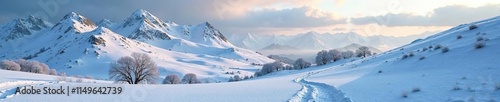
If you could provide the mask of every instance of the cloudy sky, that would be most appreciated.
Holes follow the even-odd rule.
[[[428,31],[436,31],[445,30],[453,26],[474,21],[490,18],[500,15],[500,0],[77,0],[0,0],[0,24],[3,24],[15,18],[22,17],[29,15],[36,15],[46,19],[54,23],[61,19],[64,15],[72,11],[80,14],[96,22],[102,19],[106,18],[116,22],[121,22],[138,9],[144,9],[149,11],[160,18],[180,24],[197,24],[207,21],[211,23],[218,28],[225,34],[243,34],[247,33],[264,34],[293,34],[304,33],[310,31],[314,31],[322,33],[355,32],[364,35],[381,35],[402,36],[414,34],[419,34]]]

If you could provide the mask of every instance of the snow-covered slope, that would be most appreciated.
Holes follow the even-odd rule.
[[[97,26],[102,27],[108,28],[111,29],[116,29],[116,28],[118,24],[107,19],[104,19],[102,20],[97,23],[96,22]]]
[[[215,36],[223,36],[215,29],[210,24],[206,23],[193,27],[189,36],[195,36],[202,35],[201,38],[205,37],[210,40],[195,42],[189,40],[201,40],[199,39],[188,39],[188,34],[183,38],[177,36],[183,34],[171,33],[150,33],[153,32],[163,32],[164,29],[160,29],[160,26],[168,29],[167,25],[157,18],[150,15],[147,20],[143,19],[136,22],[125,23],[124,25],[138,26],[140,29],[144,28],[150,30],[134,30],[144,33],[130,33],[129,37],[121,36],[126,34],[118,34],[104,26],[112,23],[103,19],[99,27],[90,20],[81,15],[72,12],[69,13],[53,27],[42,29],[38,33],[29,35],[21,32],[19,35],[31,36],[18,38],[17,45],[21,44],[24,46],[15,46],[0,49],[0,59],[17,59],[22,58],[35,60],[46,63],[52,68],[54,68],[61,72],[65,72],[71,75],[91,75],[98,78],[108,78],[108,74],[109,64],[121,57],[130,55],[133,52],[146,53],[152,57],[161,69],[160,72],[162,76],[166,74],[175,74],[182,75],[188,73],[195,73],[203,79],[206,78],[214,79],[211,81],[224,81],[231,76],[223,73],[230,71],[240,71],[244,75],[251,75],[255,69],[244,69],[254,63],[266,63],[274,61],[253,51],[231,46],[229,42],[224,41],[223,37],[211,38]],[[147,11],[141,10],[134,13],[149,14]],[[2,41],[4,45],[11,45],[12,41],[6,42]],[[167,36],[170,39],[160,39]],[[163,45],[172,45],[170,48]],[[150,24],[145,22],[157,22]],[[5,26],[2,28],[7,28],[11,26]],[[147,16],[137,16],[141,18]],[[8,35],[6,34],[0,34],[2,36]],[[174,23],[168,23],[176,26]],[[226,43],[219,42],[219,40]]]
[[[359,60],[340,66],[334,66],[329,70],[324,71],[308,78],[309,81],[326,83],[337,87],[353,100],[363,102],[367,101],[398,102],[406,101],[411,102],[417,101],[422,102],[436,101],[453,102],[479,101],[481,102],[496,101],[500,100],[500,79],[498,78],[500,74],[500,62],[498,64],[500,48],[500,17],[496,17],[491,19],[460,25],[451,29],[412,43],[369,58]],[[403,55],[413,51],[414,56],[403,59]],[[478,42],[484,42],[485,46],[479,49],[475,47]],[[478,25],[477,29],[469,29],[469,25]],[[439,45],[443,46],[439,49],[434,49]],[[402,94],[408,93],[406,99]],[[483,37],[482,41],[478,41],[479,37]],[[442,51],[446,48],[450,50],[446,52]],[[456,36],[463,36],[460,39]]]

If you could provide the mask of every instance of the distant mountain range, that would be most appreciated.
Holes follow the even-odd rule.
[[[345,33],[338,33],[334,34],[328,33],[323,33],[311,32],[303,33],[295,35],[271,35],[245,34],[235,34],[231,36],[229,40],[234,44],[241,47],[246,48],[253,50],[272,50],[268,47],[277,45],[284,46],[288,46],[300,49],[301,50],[320,50],[340,48],[353,44],[368,46],[384,51],[406,44],[415,40],[419,38],[423,38],[435,33],[436,32],[426,32],[422,34],[401,37],[385,36],[380,35],[370,36],[364,36],[357,34],[353,32]]]

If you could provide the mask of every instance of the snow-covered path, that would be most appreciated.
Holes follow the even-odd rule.
[[[304,79],[308,77],[324,71],[326,71],[325,70],[321,70],[321,71],[310,72],[303,76],[297,78],[293,81],[295,82],[302,85],[302,89],[293,97],[288,101],[291,102],[340,102],[352,102],[350,98],[347,98],[343,92],[337,89],[333,86],[323,83],[308,81]],[[327,71],[328,70],[333,68],[328,68]]]

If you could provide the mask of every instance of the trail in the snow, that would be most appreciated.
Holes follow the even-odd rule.
[[[16,94],[16,88],[19,87],[35,85],[39,85],[52,84],[56,82],[39,81],[11,81],[9,82],[4,82],[0,83],[0,101],[9,98],[14,97]]]
[[[341,91],[330,85],[323,83],[308,81],[304,79],[308,77],[333,68],[329,68],[324,70],[319,71],[311,72],[305,75],[295,79],[294,82],[298,83],[302,85],[302,89],[294,96],[290,99],[287,101],[292,102],[351,102],[353,101],[349,98],[344,95],[346,94]]]

